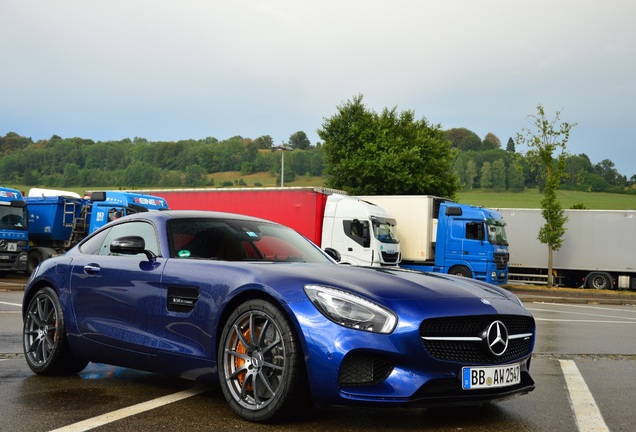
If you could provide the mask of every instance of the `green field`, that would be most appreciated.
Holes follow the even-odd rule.
[[[543,195],[536,189],[528,189],[520,193],[504,192],[490,192],[479,189],[472,191],[461,191],[456,198],[458,202],[491,208],[540,208],[540,201]],[[581,204],[588,209],[627,210],[636,210],[636,195],[617,194],[594,192],[565,191],[560,190],[558,194],[558,198],[563,208],[568,209],[575,205]],[[242,179],[248,187],[255,187],[258,183],[263,187],[276,187],[276,177],[266,173],[258,173],[247,175],[242,175],[238,172],[224,172],[210,175],[209,178],[214,180],[215,187],[219,187],[223,182],[229,181],[235,183]],[[320,187],[324,186],[324,177],[297,176],[293,182],[285,181],[285,186],[290,187],[311,186]],[[68,190],[83,194],[85,190],[113,190],[124,189],[118,186],[84,188],[80,187],[66,188]],[[23,185],[6,185],[23,191],[27,191],[31,188]]]
[[[543,195],[536,189],[529,189],[519,193],[505,192],[501,193],[489,192],[478,190],[467,192],[460,192],[458,195],[459,202],[491,208],[541,208],[540,202]],[[575,205],[582,204],[588,209],[623,210],[636,210],[636,195],[618,194],[595,192],[563,191],[559,190],[557,195],[562,207],[568,209]]]

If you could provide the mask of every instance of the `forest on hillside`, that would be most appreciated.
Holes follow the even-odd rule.
[[[222,140],[214,138],[151,142],[143,138],[125,139],[117,141],[95,141],[85,138],[64,138],[54,135],[50,139],[34,141],[30,138],[12,132],[0,137],[0,183],[7,185],[17,184],[55,188],[105,186],[132,188],[139,187],[172,187],[232,186],[236,183],[215,185],[208,175],[228,171],[239,171],[242,176],[264,171],[280,177],[282,157],[280,146],[275,146],[271,137],[267,135],[253,139],[237,136]],[[453,168],[464,190],[481,189],[496,191],[521,191],[528,187],[543,187],[536,162],[517,152],[511,137],[504,147],[495,134],[488,134],[482,139],[469,129],[458,128],[444,131],[444,136],[455,153]],[[607,159],[594,164],[585,154],[567,155],[565,171],[561,184],[561,189],[599,192],[636,193],[636,174],[628,178],[618,173],[613,162]],[[321,143],[310,144],[305,133],[300,131],[291,135],[284,151],[285,184],[292,185],[296,175],[324,176],[326,171],[324,151]]]

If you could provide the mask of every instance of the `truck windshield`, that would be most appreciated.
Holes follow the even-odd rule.
[[[372,218],[373,227],[373,231],[375,238],[379,241],[383,243],[392,243],[396,244],[399,243],[399,238],[397,233],[397,229],[395,221],[391,221],[386,219],[380,219]]]
[[[494,219],[487,219],[488,235],[488,239],[491,244],[508,246],[509,244],[507,240],[505,228],[505,222]]]
[[[17,229],[22,230],[26,229],[26,210],[24,207],[0,206],[0,227],[7,229]]]

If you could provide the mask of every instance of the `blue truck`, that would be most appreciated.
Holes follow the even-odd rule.
[[[381,206],[391,213],[397,221],[397,230],[401,245],[401,260],[400,267],[423,271],[452,274],[476,279],[495,284],[507,284],[509,254],[504,219],[497,211],[486,208],[457,203],[448,199],[427,195],[397,196],[360,196],[359,198]]]
[[[62,253],[72,247],[89,234],[111,221],[129,214],[154,210],[167,210],[168,206],[165,200],[159,197],[129,192],[109,191],[95,191],[84,197],[72,192],[59,191],[46,189],[31,189],[24,199],[28,213],[28,235],[29,245],[25,261],[24,271],[29,274],[44,260],[52,256]]]
[[[0,272],[20,272],[26,270],[28,245],[27,216],[26,204],[22,193],[18,190],[4,187],[0,187]]]

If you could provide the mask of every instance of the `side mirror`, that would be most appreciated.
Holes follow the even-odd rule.
[[[150,251],[145,249],[145,242],[143,238],[139,236],[127,236],[118,238],[112,241],[110,245],[110,251],[114,253],[126,255],[136,255],[142,253],[146,255],[150,261],[151,260],[157,257]]]
[[[327,248],[324,249],[325,253],[337,262],[340,262],[341,258],[341,256],[339,252],[335,249],[327,247]]]

